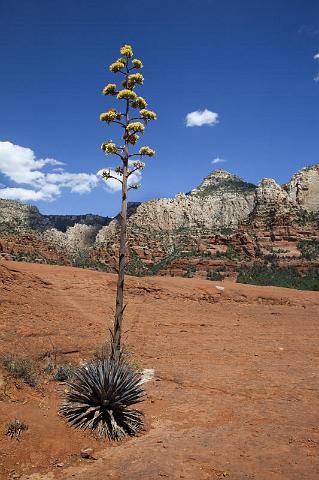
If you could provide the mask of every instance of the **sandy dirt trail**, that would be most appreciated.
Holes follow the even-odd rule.
[[[233,480],[315,480],[319,478],[319,386],[318,377],[319,355],[319,293],[277,288],[224,283],[225,290],[221,294],[216,288],[217,282],[192,279],[157,277],[139,278],[127,277],[127,306],[124,331],[128,347],[141,367],[155,369],[155,378],[146,384],[147,398],[143,406],[146,417],[145,433],[136,438],[112,445],[96,440],[89,435],[70,429],[56,413],[64,386],[47,378],[34,389],[10,379],[3,370],[0,379],[0,479],[147,480],[168,479],[207,480],[222,478]],[[37,358],[53,351],[60,362],[80,362],[89,359],[97,344],[102,344],[112,321],[116,279],[114,275],[72,268],[10,262],[2,262],[0,266],[0,353],[11,351]],[[10,439],[3,434],[7,422],[14,417],[24,418],[30,429],[23,433],[19,442]],[[93,447],[97,460],[82,460],[79,451],[85,447]]]

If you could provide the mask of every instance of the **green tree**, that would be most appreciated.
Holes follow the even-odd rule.
[[[114,323],[112,335],[112,354],[113,358],[119,358],[121,350],[121,340],[124,305],[124,290],[126,259],[127,229],[127,197],[129,189],[137,189],[140,185],[131,181],[135,172],[143,170],[145,165],[141,158],[154,156],[155,152],[151,147],[141,146],[137,152],[130,152],[139,140],[139,134],[143,134],[147,123],[157,118],[155,112],[147,109],[147,101],[142,97],[137,95],[135,89],[144,83],[144,78],[142,74],[135,71],[144,68],[141,60],[133,58],[133,52],[131,45],[125,45],[120,49],[121,57],[109,66],[110,71],[123,76],[122,87],[120,90],[114,82],[104,86],[103,95],[115,97],[125,108],[111,108],[100,115],[100,119],[108,125],[117,124],[123,131],[121,144],[108,140],[101,145],[104,154],[117,156],[120,161],[117,167],[103,170],[102,175],[105,181],[114,180],[120,182],[122,194],[120,220],[120,233],[117,288]]]

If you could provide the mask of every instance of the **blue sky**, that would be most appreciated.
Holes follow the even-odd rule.
[[[119,209],[119,194],[107,192],[94,178],[97,171],[114,163],[103,155],[99,145],[108,138],[116,139],[116,130],[111,130],[98,120],[99,114],[111,106],[111,101],[100,93],[105,84],[118,78],[108,71],[108,65],[119,56],[119,47],[126,42],[132,45],[136,57],[143,59],[145,83],[138,91],[148,100],[149,107],[157,112],[158,120],[147,127],[142,144],[156,148],[156,157],[150,159],[143,173],[142,189],[130,193],[130,201],[144,201],[155,197],[172,196],[181,191],[188,191],[213,169],[220,166],[255,183],[263,177],[272,177],[283,184],[302,166],[319,162],[319,81],[314,81],[319,72],[319,59],[313,58],[319,51],[319,4],[317,0],[225,0],[221,1],[207,0],[149,0],[113,2],[98,0],[9,0],[0,0],[0,56],[2,66],[0,80],[0,140],[3,148],[0,152],[0,190],[10,188],[34,189],[27,165],[40,159],[54,159],[58,162],[36,162],[40,174],[58,174],[61,167],[68,173],[65,183],[59,185],[48,200],[33,201],[43,213],[96,213],[113,216]],[[186,127],[187,113],[205,109],[218,114],[218,122],[213,125]],[[24,167],[18,176],[16,170],[12,172],[16,156],[24,158]],[[223,158],[226,163],[211,165],[214,158]],[[78,178],[77,173],[87,174]]]

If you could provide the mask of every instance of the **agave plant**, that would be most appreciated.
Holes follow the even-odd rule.
[[[60,409],[60,414],[76,428],[93,430],[100,436],[107,437],[111,440],[118,440],[127,435],[134,436],[140,431],[143,425],[143,413],[138,410],[128,408],[129,406],[143,401],[144,392],[140,385],[141,375],[135,371],[122,359],[115,359],[111,357],[101,360],[95,360],[76,370],[72,381],[68,382],[64,402]]]

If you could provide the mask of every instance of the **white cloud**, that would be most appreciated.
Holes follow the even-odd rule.
[[[213,159],[211,163],[214,164],[224,163],[227,161],[221,158],[217,157],[218,158]]]
[[[207,109],[202,110],[204,111],[199,110],[192,112],[188,113],[186,116],[186,126],[189,127],[208,125],[212,126],[218,123],[218,117],[219,117],[218,113],[213,112]]]
[[[103,179],[104,183],[105,183],[105,187],[108,192],[113,193],[121,190],[122,187],[121,182],[113,178],[111,178],[107,180]],[[137,170],[137,171],[131,174],[128,179],[128,185],[129,187],[135,184],[139,184],[141,180],[142,176],[141,172]],[[110,173],[110,174],[118,179],[121,179],[121,176],[112,169],[110,168],[105,168],[98,171],[97,175],[102,177],[103,170],[104,171],[106,171]]]
[[[4,188],[0,188],[0,198],[4,199],[15,200],[19,200],[23,202],[31,201],[44,200],[49,200],[43,192],[30,189],[22,188],[6,187]]]
[[[7,141],[2,143],[0,140],[0,172],[11,181],[19,185],[26,185],[33,188],[9,187],[0,186],[0,198],[12,199],[24,201],[32,200],[34,201],[38,200],[53,201],[62,193],[62,189],[65,188],[73,192],[82,194],[91,191],[98,183],[99,180],[96,174],[78,173],[69,173],[60,167],[52,169],[52,173],[47,173],[43,172],[43,168],[47,166],[54,166],[63,165],[63,163],[51,158],[37,159],[34,152],[29,148],[19,146]]]
[[[45,174],[40,171],[45,165],[62,165],[62,163],[50,158],[42,159],[37,160],[34,153],[31,149],[12,144],[13,143],[6,141],[8,142],[0,142],[0,172],[2,173],[16,183],[22,183],[34,185],[41,181],[45,178]]]
[[[319,60],[319,51],[318,53],[314,55],[313,59],[315,60]],[[316,82],[319,82],[319,72],[314,78],[315,83]]]
[[[80,194],[89,192],[96,186],[98,182],[98,178],[95,174],[79,173],[69,173],[64,171],[57,173],[50,173],[46,175],[46,180],[47,184],[53,184],[61,187],[68,188],[72,191],[70,192],[80,193]]]

